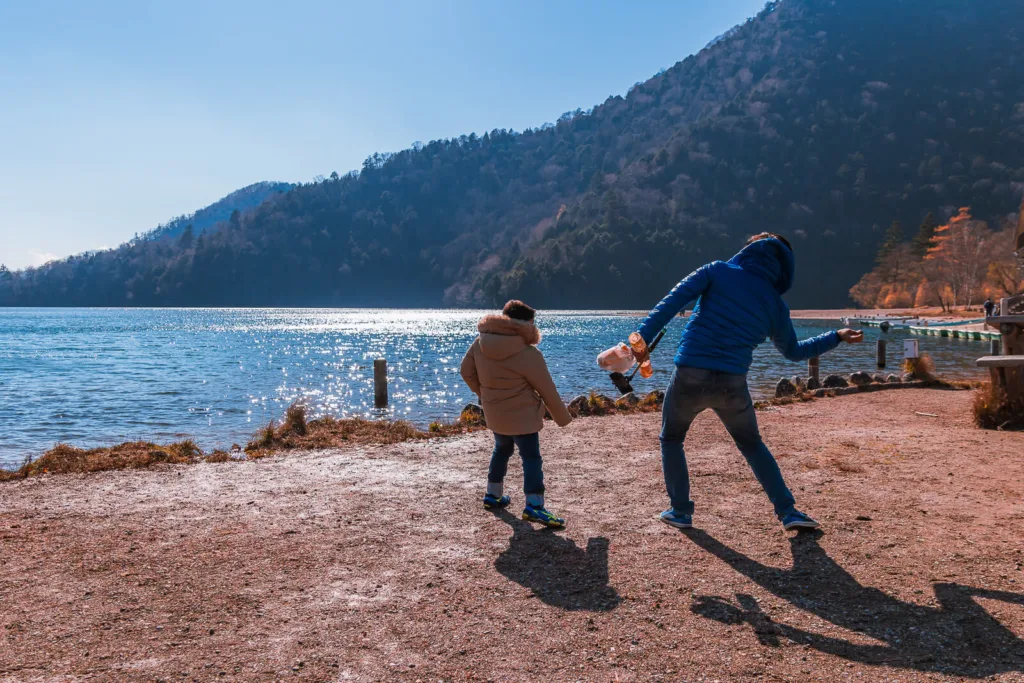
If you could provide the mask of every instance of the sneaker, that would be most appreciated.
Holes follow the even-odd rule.
[[[539,507],[528,505],[524,509],[522,515],[523,520],[540,523],[549,528],[560,529],[565,528],[565,520],[557,517],[543,507]]]
[[[785,530],[801,530],[816,529],[820,527],[820,524],[814,520],[808,515],[797,510],[793,510],[781,518]]]
[[[510,504],[511,500],[507,494],[499,497],[488,493],[483,497],[483,507],[488,510],[495,509],[504,509]]]
[[[692,515],[688,514],[678,513],[672,508],[660,513],[660,520],[670,526],[681,529],[688,529],[692,528]]]

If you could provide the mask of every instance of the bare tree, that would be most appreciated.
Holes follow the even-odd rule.
[[[926,258],[933,266],[937,281],[949,286],[952,306],[962,303],[970,308],[988,271],[987,246],[993,235],[984,221],[977,221],[972,218],[969,207],[964,207],[948,223],[937,228]]]

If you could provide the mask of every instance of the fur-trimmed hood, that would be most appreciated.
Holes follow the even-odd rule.
[[[521,351],[528,346],[538,344],[541,339],[540,331],[533,322],[527,322],[513,319],[503,315],[487,315],[479,321],[478,326],[481,350],[485,356],[499,361],[510,357]]]

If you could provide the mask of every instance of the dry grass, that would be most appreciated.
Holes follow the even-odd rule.
[[[471,424],[464,424],[461,420],[454,423],[432,422],[426,431],[419,429],[407,421],[376,421],[359,418],[343,418],[325,417],[307,421],[304,406],[293,405],[287,411],[285,421],[279,426],[272,422],[262,429],[244,449],[249,458],[259,458],[279,451],[324,449],[350,445],[377,444],[387,444],[457,435],[482,428],[477,419]]]
[[[28,460],[17,471],[0,473],[0,481],[23,478],[45,474],[87,473],[110,470],[141,469],[163,464],[191,464],[204,460],[203,453],[191,439],[163,446],[149,442],[138,441],[124,443],[111,447],[83,449],[60,443],[35,460]]]
[[[935,367],[934,362],[929,354],[921,354],[919,358],[909,358],[904,361],[903,368],[904,372],[908,373],[913,379],[934,382],[939,381],[935,375]]]
[[[994,385],[990,382],[986,382],[975,392],[972,406],[976,424],[983,429],[1010,430],[1024,430],[1024,400],[1011,401],[1005,391],[1000,387]]]
[[[458,422],[467,427],[481,427],[485,426],[485,420],[482,412],[479,412],[464,408],[459,418]]]
[[[592,391],[588,397],[587,403],[588,405],[588,415],[597,416],[601,416],[613,414],[617,411],[615,404],[610,398],[601,394]]]

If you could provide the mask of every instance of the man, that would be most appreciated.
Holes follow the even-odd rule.
[[[984,303],[983,306],[986,318],[992,317],[994,309],[994,304],[989,297]]]
[[[685,278],[656,306],[638,330],[647,345],[692,300],[698,301],[684,330],[675,359],[676,369],[664,402],[661,441],[663,471],[672,507],[659,516],[665,523],[678,528],[691,528],[694,504],[690,499],[690,482],[683,446],[687,431],[697,415],[709,407],[717,413],[769,497],[785,529],[814,529],[820,524],[796,509],[794,497],[787,487],[775,459],[763,443],[746,380],[754,349],[769,336],[782,354],[791,361],[801,361],[821,355],[837,347],[841,342],[856,343],[863,340],[862,332],[847,328],[798,342],[783,295],[791,287],[795,268],[793,251],[788,241],[772,232],[753,236],[742,251],[729,261],[708,263]]]

